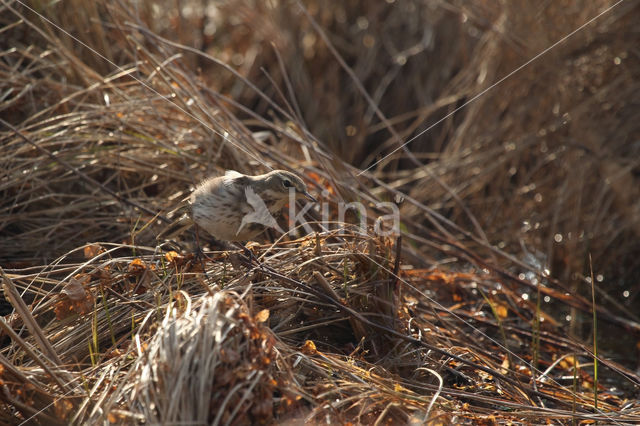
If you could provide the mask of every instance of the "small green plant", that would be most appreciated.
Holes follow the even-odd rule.
[[[593,349],[594,355],[593,359],[594,363],[594,382],[593,386],[594,398],[594,409],[597,413],[598,409],[598,362],[597,339],[597,319],[595,297],[595,283],[593,271],[592,260],[591,254],[589,252],[589,260],[590,272],[592,300],[593,324]]]

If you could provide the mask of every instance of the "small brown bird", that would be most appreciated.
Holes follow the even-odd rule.
[[[227,171],[224,176],[214,177],[203,181],[185,201],[185,205],[176,210],[183,210],[187,206],[187,212],[181,212],[177,220],[157,238],[168,238],[182,232],[193,222],[217,239],[225,241],[249,241],[270,227],[275,228],[282,232],[273,215],[278,213],[290,199],[290,190],[294,199],[305,197],[315,203],[316,199],[308,193],[306,185],[302,179],[293,173],[282,170],[275,170],[265,174],[255,176],[245,175],[235,171]],[[176,221],[179,230],[174,232]]]

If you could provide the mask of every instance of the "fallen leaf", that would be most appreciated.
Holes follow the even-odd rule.
[[[316,353],[317,349],[314,342],[310,340],[306,340],[304,344],[301,349],[302,353],[309,355],[312,355]]]
[[[508,308],[505,306],[501,304],[497,304],[495,307],[496,314],[497,314],[500,319],[505,319],[508,315]]]
[[[81,281],[80,281],[73,276],[68,283],[62,289],[61,293],[67,296],[70,300],[75,302],[83,300],[87,297],[87,293]]]
[[[268,309],[263,309],[265,310],[261,310],[254,318],[255,321],[259,323],[263,323],[268,320],[270,313]]]
[[[130,273],[139,274],[143,272],[146,268],[146,266],[141,259],[137,258],[136,257],[129,265],[128,270]]]
[[[90,259],[95,257],[99,254],[103,252],[102,248],[100,245],[96,244],[91,244],[84,247],[83,252],[84,256],[86,259]]]
[[[72,315],[82,315],[93,311],[94,303],[94,298],[92,294],[86,290],[82,281],[73,276],[61,291],[59,300],[55,303],[54,310],[57,319],[61,320]]]
[[[170,251],[165,254],[165,260],[171,263],[180,264],[184,263],[184,256],[183,256],[179,254],[175,251]]]

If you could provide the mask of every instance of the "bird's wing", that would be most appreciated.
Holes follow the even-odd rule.
[[[264,225],[264,226],[276,228],[278,231],[283,232],[275,219],[269,211],[266,205],[260,196],[258,196],[250,185],[245,188],[245,194],[247,203],[252,207],[253,211],[246,213],[242,219],[241,224],[236,234],[240,233],[246,224],[254,223]]]

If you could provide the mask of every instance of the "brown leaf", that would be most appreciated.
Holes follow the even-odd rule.
[[[496,313],[500,319],[505,319],[508,315],[508,308],[504,305],[500,304],[496,304],[498,305],[495,305],[495,309]]]
[[[314,342],[310,340],[307,340],[302,347],[301,350],[304,354],[308,355],[312,355],[316,353],[317,349]]]
[[[101,246],[97,244],[91,244],[84,247],[83,252],[84,256],[86,259],[90,259],[95,257],[99,254],[103,252],[103,250]]]
[[[178,265],[179,266],[185,263],[185,257],[181,255],[175,251],[170,251],[165,254],[165,258],[167,262]]]
[[[255,315],[254,320],[259,323],[263,323],[268,320],[270,313],[268,309],[263,309],[265,310],[262,310]]]
[[[60,298],[55,304],[54,311],[58,321],[73,315],[82,315],[92,311],[94,306],[94,298],[91,293],[86,290],[83,282],[73,276],[60,292]],[[88,282],[88,278],[84,282]]]
[[[83,300],[87,297],[87,293],[84,287],[82,282],[75,277],[72,277],[68,283],[62,289],[61,293],[65,295],[72,301],[79,301]]]
[[[128,271],[131,273],[135,274],[139,274],[143,272],[146,268],[146,266],[141,259],[137,258],[136,258],[129,264]]]

